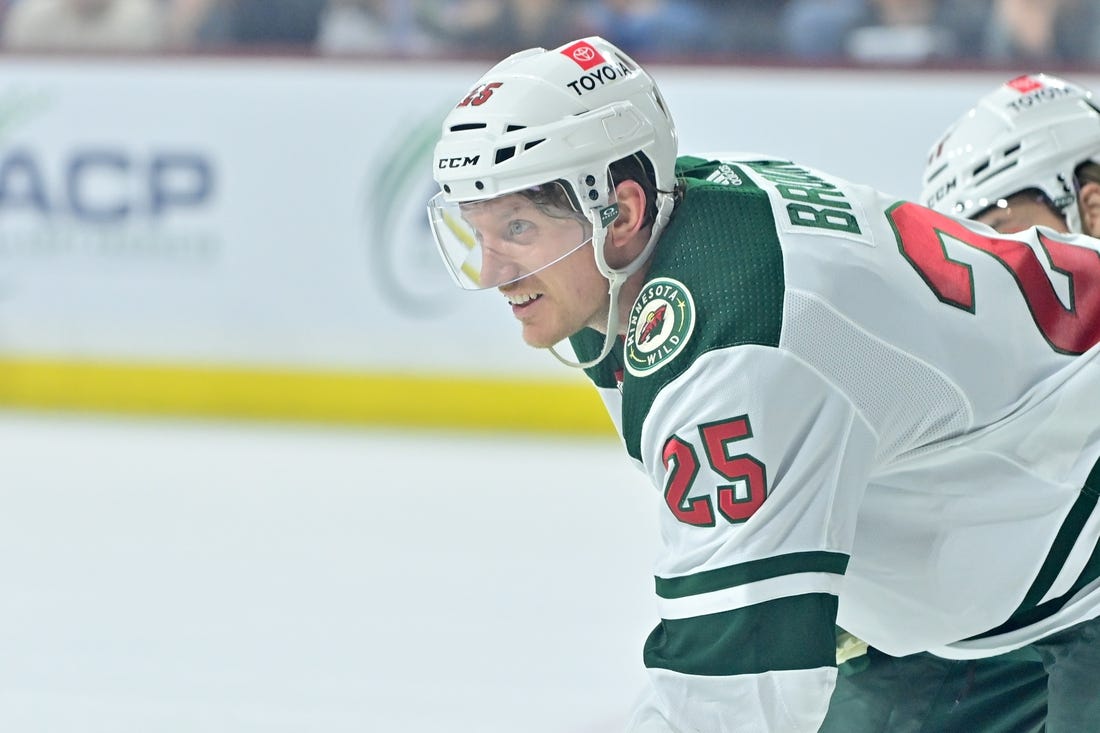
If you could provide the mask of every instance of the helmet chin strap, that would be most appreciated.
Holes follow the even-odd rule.
[[[604,248],[607,232],[600,208],[588,211],[588,216],[593,226],[592,242],[594,250],[594,255],[598,270],[609,281],[609,308],[604,343],[600,353],[596,358],[585,362],[575,362],[565,358],[552,346],[548,349],[558,361],[569,367],[585,369],[595,366],[604,360],[614,347],[618,333],[618,310],[620,290],[630,276],[636,272],[647,262],[655,247],[661,233],[670,219],[674,205],[674,199],[671,193],[660,192],[657,196],[657,215],[651,230],[648,242],[641,253],[631,262],[621,269],[613,269],[607,263]]]
[[[1077,205],[1071,205],[1064,210],[1064,218],[1066,219],[1068,231],[1072,234],[1076,234],[1083,233],[1083,226]]]
[[[1063,216],[1066,221],[1067,227],[1070,233],[1077,234],[1084,232],[1081,212],[1080,207],[1079,192],[1075,189],[1073,200],[1062,211]]]

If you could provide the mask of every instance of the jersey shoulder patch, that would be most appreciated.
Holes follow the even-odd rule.
[[[630,310],[625,346],[625,364],[628,371],[635,376],[643,376],[655,371],[668,363],[686,347],[693,333],[696,320],[694,300],[689,289],[682,283],[672,278],[658,276],[646,283]]]

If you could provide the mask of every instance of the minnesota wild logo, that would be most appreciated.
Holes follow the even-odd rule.
[[[694,304],[691,294],[683,284],[673,279],[660,277],[647,282],[631,308],[626,344],[626,369],[635,376],[644,376],[657,370],[682,350],[691,336],[696,321]]]

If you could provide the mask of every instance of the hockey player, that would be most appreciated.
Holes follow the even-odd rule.
[[[1100,113],[1089,90],[1055,77],[1038,74],[1016,77],[997,87],[958,119],[931,148],[923,178],[922,202],[944,213],[967,217],[1007,234],[1042,225],[1060,233],[1100,234],[1100,142]],[[1048,679],[1040,654],[1026,647],[1008,654],[968,661],[948,660],[925,654],[893,658],[874,650],[843,665],[822,731],[833,733],[892,730],[932,730],[945,733],[974,731],[1040,731],[1045,720]]]
[[[1045,226],[1063,233],[1084,233],[1095,237],[1100,231],[1100,134],[1100,112],[1090,90],[1056,77],[1037,73],[1011,79],[981,99],[975,107],[957,120],[931,148],[923,182],[922,202],[939,211],[980,221],[1002,233],[1013,233],[1031,226]]]
[[[631,731],[817,731],[836,680],[834,623],[894,657],[925,651],[952,658],[979,658],[1029,647],[1049,659],[1048,732],[1080,732],[1100,721],[1094,678],[1100,667],[1100,510],[1100,346],[1100,241],[1032,229],[1008,236],[791,162],[752,156],[679,156],[670,112],[650,76],[614,46],[594,36],[554,49],[521,51],[491,68],[447,116],[433,161],[440,192],[428,205],[439,252],[460,286],[498,291],[512,307],[525,341],[585,370],[604,399],[629,455],[651,480],[660,503],[661,551],[654,572],[659,622],[643,648],[652,686],[632,716]],[[575,362],[552,347],[569,338]]]

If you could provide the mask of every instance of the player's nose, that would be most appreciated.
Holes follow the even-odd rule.
[[[479,274],[481,285],[485,287],[493,287],[514,281],[523,275],[518,264],[512,259],[497,252],[492,249],[483,247],[481,255],[481,269]]]

